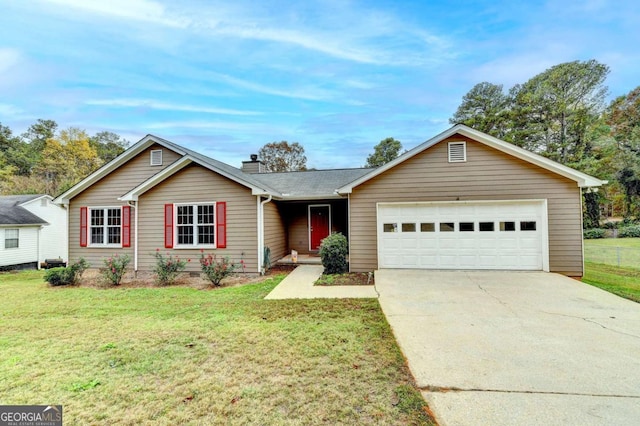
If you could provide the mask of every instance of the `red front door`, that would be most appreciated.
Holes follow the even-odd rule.
[[[309,223],[310,245],[310,250],[313,251],[319,250],[321,241],[330,234],[330,206],[309,206],[309,215],[310,219]]]

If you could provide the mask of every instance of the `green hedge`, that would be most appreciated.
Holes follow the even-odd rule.
[[[618,237],[621,238],[639,238],[640,236],[640,225],[628,225],[630,226],[621,227],[618,232]]]
[[[596,228],[591,228],[593,229],[588,229],[584,230],[583,234],[585,239],[600,239],[605,237],[606,232],[604,229]]]

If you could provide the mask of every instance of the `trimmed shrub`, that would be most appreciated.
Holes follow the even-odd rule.
[[[52,286],[59,286],[76,284],[85,270],[89,267],[89,265],[84,258],[80,258],[78,261],[67,267],[60,267],[48,269],[45,273],[44,280]]]
[[[619,229],[618,236],[620,238],[640,238],[640,225],[630,225],[628,226],[622,227]]]
[[[209,254],[205,256],[204,252],[201,252],[200,261],[203,276],[207,279],[215,286],[220,286],[221,281],[225,278],[233,274],[238,267],[230,261],[229,257],[222,257],[218,259],[215,255]]]
[[[110,283],[115,286],[119,285],[126,271],[126,267],[130,262],[130,257],[126,254],[122,256],[116,254],[104,260],[104,267],[101,271],[102,276]]]
[[[619,224],[619,222],[613,221],[607,221],[603,223],[602,226],[607,229],[617,229]]]
[[[585,239],[598,239],[605,238],[606,230],[598,228],[590,228],[592,229],[588,229],[584,230],[583,234]]]
[[[164,256],[160,252],[158,248],[153,256],[156,258],[156,265],[153,271],[156,275],[156,283],[161,286],[170,285],[174,283],[177,277],[185,268],[188,261],[182,260],[177,256],[174,256],[168,253]]]
[[[324,274],[341,274],[348,271],[348,265],[346,257],[348,253],[348,245],[346,237],[340,233],[334,233],[322,240],[320,247],[320,255],[322,263],[324,267]]]

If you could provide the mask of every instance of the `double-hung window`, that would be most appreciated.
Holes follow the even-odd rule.
[[[205,203],[201,204],[176,204],[176,247],[215,247],[216,243],[215,226],[216,228],[216,203]]]
[[[5,249],[16,248],[20,247],[19,246],[19,229],[5,229]]]
[[[122,212],[121,207],[109,208],[92,208],[89,210],[90,214],[89,220],[90,234],[90,246],[121,246],[122,218]]]

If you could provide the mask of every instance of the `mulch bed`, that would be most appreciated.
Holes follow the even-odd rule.
[[[339,274],[327,275],[323,274],[315,283],[315,285],[322,286],[351,285],[374,285],[374,278],[373,273],[345,273],[343,274]]]
[[[186,272],[181,274],[172,286],[179,286],[190,287],[198,289],[212,289],[237,286],[264,281],[274,276],[282,274],[287,274],[297,267],[297,265],[274,265],[263,276],[256,273],[236,273],[231,276],[224,279],[219,287],[212,286],[210,281],[202,278],[198,272]],[[121,288],[125,289],[130,288],[156,288],[159,286],[155,283],[153,273],[147,272],[139,272],[138,277],[134,278],[132,273],[126,274],[122,282],[119,286],[113,286],[104,282],[104,280],[97,269],[90,269],[85,271],[80,281],[79,286],[83,287],[102,288]]]

